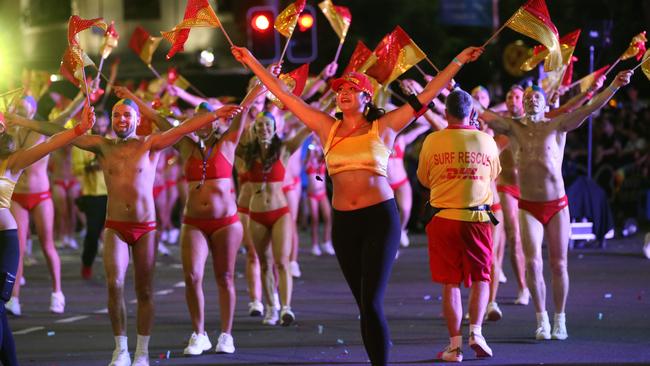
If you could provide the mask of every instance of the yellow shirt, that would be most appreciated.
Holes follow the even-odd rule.
[[[80,178],[81,184],[81,194],[84,195],[96,196],[107,195],[107,190],[102,170],[90,171],[89,173],[85,168],[96,158],[94,153],[80,149],[74,146],[71,153],[72,155],[72,163],[73,173]]]
[[[326,161],[328,172],[331,176],[344,171],[357,170],[368,170],[373,172],[378,175],[387,176],[387,166],[391,151],[384,143],[379,135],[377,121],[372,122],[372,126],[369,132],[363,135],[338,137],[336,134],[343,121],[336,121],[331,128],[329,135],[324,148]]]
[[[491,183],[497,177],[501,170],[498,149],[493,138],[487,134],[470,127],[450,125],[447,129],[432,133],[425,139],[420,153],[417,174],[419,180],[422,184],[430,189],[430,203],[432,207],[443,208],[436,216],[443,218],[473,222],[481,222],[490,221],[486,211],[471,211],[463,208],[473,207],[483,205],[491,205],[493,201]]]

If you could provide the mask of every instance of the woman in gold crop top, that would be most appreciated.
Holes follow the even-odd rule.
[[[332,238],[337,258],[343,273],[359,307],[364,344],[373,365],[384,365],[388,363],[389,333],[383,311],[383,299],[385,289],[399,243],[401,230],[399,217],[392,190],[386,178],[386,166],[397,134],[407,126],[417,112],[409,103],[385,114],[372,105],[373,86],[365,75],[353,71],[333,81],[331,87],[336,94],[336,103],[343,116],[337,119],[307,104],[300,98],[287,91],[282,83],[262,66],[246,48],[232,47],[231,51],[236,59],[248,66],[278,99],[319,137],[324,149],[327,168],[333,183],[333,221]],[[470,47],[461,52],[452,62],[430,81],[412,104],[421,108],[418,104],[427,105],[448,84],[464,63],[474,61],[484,52],[482,48]]]
[[[16,358],[13,336],[8,325],[4,304],[9,300],[16,276],[19,260],[19,248],[16,222],[9,209],[14,187],[23,170],[53,151],[66,145],[92,127],[95,119],[93,108],[85,107],[81,122],[73,128],[57,134],[42,143],[27,149],[17,151],[13,137],[7,131],[4,116],[0,113],[0,298],[1,302],[0,321],[0,335],[2,339],[0,357],[0,362],[4,365],[18,365]]]

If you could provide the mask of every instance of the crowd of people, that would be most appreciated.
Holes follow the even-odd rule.
[[[219,329],[215,352],[234,353],[235,261],[241,246],[245,249],[249,315],[262,317],[262,325],[291,325],[297,320],[292,306],[293,278],[300,276],[298,235],[301,217],[310,217],[310,255],[335,255],[358,307],[362,340],[372,365],[385,365],[389,362],[390,333],[383,309],[384,293],[400,246],[409,247],[409,218],[425,216],[432,280],[443,285],[443,309],[450,337],[448,346],[438,355],[443,361],[463,361],[461,284],[471,288],[469,306],[469,345],[479,358],[493,356],[482,331],[483,320],[497,321],[503,316],[496,299],[503,260],[508,252],[519,289],[516,304],[527,305],[532,298],[536,316],[535,339],[567,339],[566,305],[569,289],[567,258],[570,222],[566,187],[572,172],[585,162],[582,132],[575,132],[591,114],[610,104],[596,118],[594,176],[626,217],[637,216],[638,199],[631,200],[626,185],[646,190],[649,166],[646,122],[650,110],[638,100],[633,88],[625,102],[612,99],[617,90],[630,82],[632,71],[619,72],[604,89],[602,77],[587,91],[553,104],[540,86],[511,85],[502,104],[491,104],[489,90],[479,86],[468,92],[454,86],[454,76],[483,53],[482,47],[467,47],[423,85],[415,80],[400,80],[405,101],[377,98],[380,93],[365,74],[353,71],[334,79],[338,64],[332,63],[310,81],[303,95],[294,95],[282,81],[280,63],[265,68],[246,48],[232,47],[232,55],[255,75],[239,105],[224,103],[224,99],[200,97],[160,80],[143,89],[132,90],[124,86],[106,85],[119,99],[108,112],[93,109],[82,92],[72,100],[62,99],[47,121],[34,120],[38,105],[33,96],[24,96],[0,121],[0,262],[4,285],[1,330],[2,364],[17,365],[15,350],[6,314],[22,315],[20,289],[32,231],[36,234],[46,259],[52,283],[50,312],[64,314],[66,302],[57,247],[75,247],[75,228],[85,228],[79,275],[91,279],[100,244],[108,294],[108,312],[116,345],[109,365],[149,365],[148,346],[155,317],[152,290],[156,255],[168,255],[167,245],[179,243],[189,316],[193,330],[183,354],[195,356],[214,348],[206,330],[205,306],[203,282],[207,259],[211,256],[219,295]],[[137,311],[137,341],[133,361],[127,345],[125,285],[130,256],[133,264]],[[552,327],[546,307],[546,282],[543,275],[542,239],[548,244],[554,314]]]

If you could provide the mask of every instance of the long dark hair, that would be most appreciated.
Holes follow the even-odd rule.
[[[372,101],[366,103],[364,108],[363,115],[367,122],[370,123],[380,118],[385,114],[385,110],[376,106]],[[335,113],[335,118],[339,120],[343,119],[343,114],[344,113],[340,112]],[[370,97],[368,94],[364,93],[366,96]]]
[[[258,114],[257,118],[263,117],[271,119],[274,124],[274,129],[275,133],[271,140],[268,153],[264,159],[262,155],[261,145],[256,137],[248,144],[244,150],[245,161],[249,170],[251,170],[254,163],[258,158],[261,160],[264,173],[270,171],[273,165],[279,158],[282,145],[282,141],[277,134],[277,128],[275,119],[270,112],[262,112]]]
[[[5,132],[4,133],[0,133],[0,157],[7,157],[16,151],[16,146],[15,139],[9,134]]]

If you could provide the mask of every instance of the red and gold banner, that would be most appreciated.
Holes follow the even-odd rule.
[[[111,22],[106,31],[104,35],[103,42],[100,51],[101,57],[104,59],[108,58],[114,48],[118,46],[119,35],[115,28],[114,21]]]
[[[285,8],[278,16],[275,21],[274,28],[281,34],[286,38],[290,38],[297,24],[299,16],[303,11],[305,6],[306,0],[297,0]]]
[[[560,40],[562,59],[564,65],[568,65],[571,60],[581,32],[581,28],[574,31],[563,36]],[[525,71],[529,71],[533,69],[550,54],[548,50],[544,45],[539,45],[534,47],[533,51],[533,55],[522,64],[521,70]]]
[[[86,66],[95,65],[79,46],[72,44],[67,47],[62,59],[60,67],[60,73],[67,79],[77,87],[82,87],[84,80],[84,67]]]
[[[624,53],[620,58],[620,60],[625,60],[636,56],[636,61],[640,61],[642,57],[646,50],[646,46],[645,44],[647,41],[646,32],[644,31],[633,37],[631,41],[629,46]]]
[[[105,31],[107,30],[107,26],[105,22],[103,22],[103,18],[87,19],[80,18],[77,14],[70,17],[68,25],[68,41],[70,45],[74,44],[79,45],[78,33],[93,26],[97,26]]]
[[[397,26],[391,33],[385,36],[373,52],[377,58],[377,62],[367,70],[367,74],[372,77],[385,86],[389,84],[398,77],[422,60],[426,58],[426,54],[421,50],[401,27]]]
[[[183,21],[175,26],[172,30],[165,32],[161,32],[162,36],[173,45],[166,56],[167,60],[174,56],[176,53],[184,50],[184,45],[188,38],[191,28],[198,27],[208,27],[217,28],[221,26],[219,19],[207,0],[188,0],[184,16]]]
[[[583,93],[587,91],[596,80],[606,73],[609,68],[609,65],[605,65],[605,66],[582,78],[575,83],[578,83],[580,88],[581,93]]]
[[[300,96],[304,90],[308,78],[309,70],[309,64],[307,63],[295,69],[288,73],[279,75],[278,79],[284,84],[287,90],[297,96]],[[284,106],[275,95],[269,92],[267,95],[268,98],[281,109],[285,109]]]
[[[331,0],[325,0],[317,4],[326,18],[340,39],[340,43],[343,43],[345,39],[351,23],[352,17],[349,8],[342,6],[335,6]]]
[[[550,18],[546,4],[544,0],[530,0],[518,9],[508,21],[505,25],[517,32],[536,40],[547,48],[549,53],[544,62],[546,72],[556,70],[562,66],[562,59],[561,48],[557,29]]]
[[[375,55],[362,41],[358,41],[349,62],[347,66],[344,70],[342,75],[345,75],[353,71],[361,72],[363,73],[377,61],[377,57]]]
[[[160,43],[162,39],[161,37],[152,37],[142,26],[137,26],[132,35],[129,42],[129,46],[141,59],[145,64],[150,65],[154,53]]]

